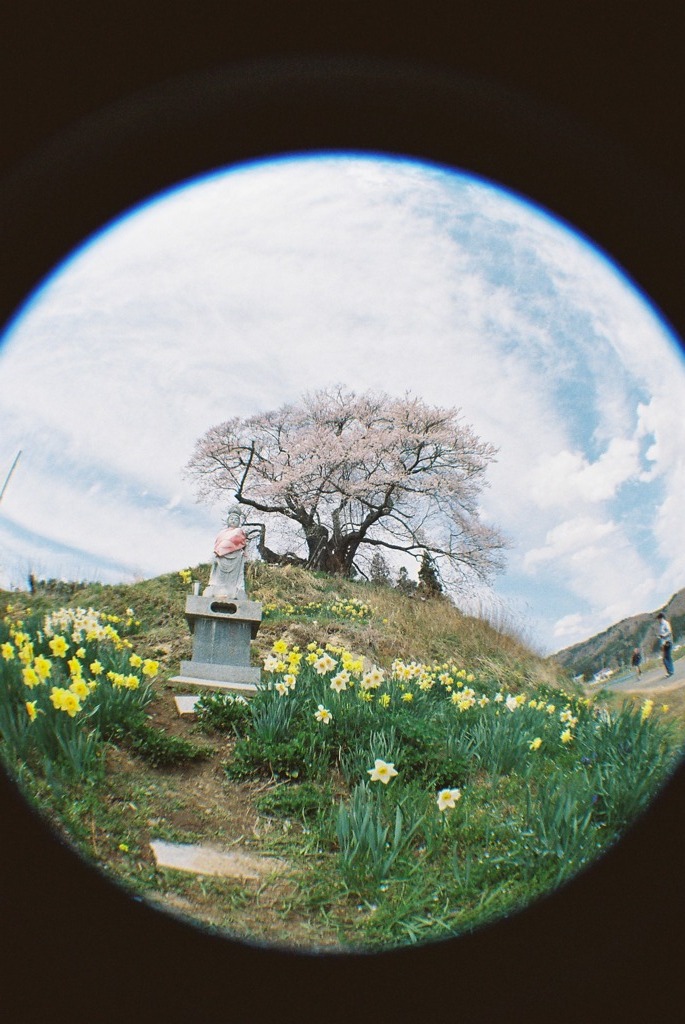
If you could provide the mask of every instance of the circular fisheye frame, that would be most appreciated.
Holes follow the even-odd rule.
[[[266,951],[275,973],[294,963],[379,964],[411,947],[417,964],[441,963],[437,943],[461,938],[464,961],[477,958],[479,936],[521,934],[556,903],[609,884],[608,873],[678,764],[682,746],[683,570],[673,552],[681,533],[683,361],[680,340],[645,290],[669,312],[669,284],[653,275],[648,237],[635,259],[630,233],[651,211],[634,205],[621,225],[611,215],[633,183],[628,174],[604,200],[604,221],[586,195],[586,153],[551,128],[546,114],[482,84],[407,68],[311,66],[298,72],[277,65],[203,79],[201,111],[181,81],[78,126],[6,183],[7,238],[22,241],[3,296],[0,476],[0,747],[4,768],[38,817],[8,797],[45,859],[120,919],[156,933],[162,916],[178,949],[196,941],[215,966],[229,947],[245,966]],[[178,135],[150,117],[161,101],[172,112]],[[57,166],[67,201],[56,208],[49,174]],[[534,167],[515,136],[522,124],[538,160]],[[366,118],[352,117],[353,101],[364,97]]]
[[[521,198],[474,176],[414,160],[342,152],[251,163],[189,182],[125,216],[91,240],[48,280],[13,324],[3,350],[2,434],[8,457],[17,451],[4,494],[3,748],[6,760],[50,819],[88,837],[78,847],[92,862],[157,905],[241,937],[301,948],[371,950],[456,936],[517,909],[575,875],[618,840],[672,771],[683,739],[666,693],[683,685],[678,657],[682,615],[669,512],[682,488],[681,441],[685,375],[675,339],[636,289],[586,240]],[[656,624],[646,611],[668,605]]]

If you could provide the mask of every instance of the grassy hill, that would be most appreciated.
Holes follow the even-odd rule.
[[[555,662],[573,676],[582,673],[587,681],[596,672],[604,668],[617,670],[628,666],[633,648],[640,646],[646,658],[658,653],[659,647],[656,641],[656,626],[655,619],[658,611],[664,611],[671,624],[676,644],[685,634],[685,588],[675,593],[663,607],[624,619],[592,637],[562,650],[552,657]]]
[[[276,652],[286,663],[247,704],[222,694],[205,696],[195,715],[180,717],[174,698],[188,688],[171,680],[192,648],[183,608],[193,580],[207,581],[208,565],[126,585],[36,582],[33,593],[0,593],[0,754],[26,796],[64,837],[113,880],[166,910],[233,934],[310,948],[382,947],[458,934],[515,909],[572,874],[612,843],[640,810],[670,769],[676,740],[659,709],[637,704],[610,717],[570,685],[561,666],[538,656],[505,630],[459,612],[448,600],[284,567],[248,566],[248,592],[263,605],[263,621],[251,649],[255,665]],[[279,872],[253,878],[215,878],[156,865],[152,842],[211,845],[282,866]],[[96,609],[83,633],[75,637],[63,608]]]
[[[456,657],[516,686],[526,678],[553,684],[565,678],[565,672],[535,654],[515,636],[480,619],[460,613],[448,599],[425,598],[418,591],[408,596],[395,589],[307,571],[293,566],[274,567],[257,561],[249,565],[247,584],[251,599],[261,602],[266,612],[252,649],[254,663],[259,665],[283,631],[296,644],[336,642],[349,646],[384,668],[396,658],[439,663]],[[130,637],[146,656],[158,658],[165,676],[177,674],[180,660],[191,657],[191,640],[184,614],[185,597],[190,589],[178,573],[172,573],[131,584],[66,583],[59,581],[37,582],[34,594],[0,592],[0,599],[42,613],[64,605],[87,607],[124,617],[131,607],[141,627]],[[315,606],[330,606],[349,600],[372,604],[372,613],[363,619],[342,615]],[[208,564],[191,569],[192,578],[206,583],[209,573]]]

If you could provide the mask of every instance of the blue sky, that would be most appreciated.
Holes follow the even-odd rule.
[[[431,404],[457,406],[483,439],[500,448],[482,499],[483,515],[510,539],[506,573],[470,602],[515,622],[546,653],[575,642],[630,614],[656,608],[685,583],[685,529],[680,505],[685,488],[685,376],[682,356],[660,318],[606,257],[550,216],[489,183],[414,162],[348,155],[278,161],[239,168],[191,183],[129,214],[93,239],[57,270],[26,306],[7,333],[0,357],[0,474],[3,478],[19,448],[23,454],[0,507],[0,585],[22,586],[28,574],[116,580],[149,576],[208,560],[223,508],[200,506],[182,471],[197,437],[216,422],[294,402],[304,391],[340,382],[356,390],[375,388],[399,395],[409,390]]]

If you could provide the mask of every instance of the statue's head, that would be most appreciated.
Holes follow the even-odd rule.
[[[239,526],[242,521],[242,513],[239,506],[232,506],[227,512],[226,522],[227,526]]]

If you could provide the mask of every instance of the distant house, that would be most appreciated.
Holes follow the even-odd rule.
[[[614,674],[615,670],[613,669],[604,669],[594,674],[592,681],[596,683],[601,682],[609,678]]]

